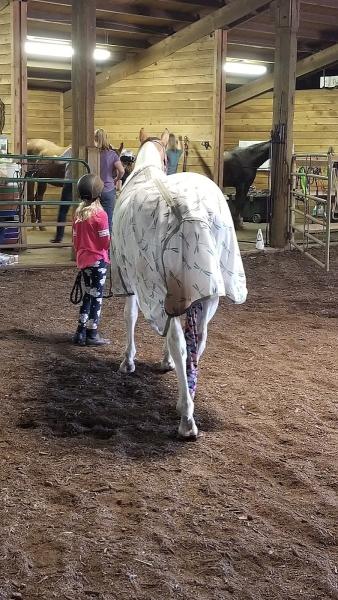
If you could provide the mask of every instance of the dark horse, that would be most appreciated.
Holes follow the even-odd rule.
[[[223,187],[234,187],[236,190],[234,212],[234,222],[237,229],[240,226],[241,218],[247,197],[249,189],[256,177],[257,169],[269,159],[270,153],[271,141],[254,144],[246,148],[242,148],[238,147],[233,150],[224,152]],[[213,177],[212,172],[197,148],[195,148],[197,154],[202,163],[206,173],[212,180]]]

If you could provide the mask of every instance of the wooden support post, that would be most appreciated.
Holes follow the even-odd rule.
[[[276,43],[273,104],[273,134],[271,174],[272,204],[273,202],[270,243],[273,247],[282,248],[286,247],[288,239],[289,207],[289,191],[292,155],[293,151],[293,129],[297,55],[297,33],[299,22],[300,0],[277,0],[276,13]]]
[[[94,56],[96,41],[96,0],[85,1],[79,0],[72,0],[72,43],[74,51],[72,61],[72,92],[73,96],[72,113],[72,154],[74,158],[88,159],[88,148],[94,146],[94,122],[95,100],[95,84],[96,70]],[[82,171],[77,163],[72,164],[72,175],[74,179],[78,179]],[[73,187],[73,198],[77,197],[76,183]],[[71,258],[74,259],[74,253],[72,249]]]
[[[72,118],[72,150],[74,158],[87,159],[87,147],[94,147],[94,121],[95,99],[95,86],[96,70],[94,56],[96,41],[96,0],[85,2],[81,0],[72,0],[72,41],[74,53],[72,60],[72,91],[73,95]],[[80,175],[78,166],[74,165],[73,171],[74,179]]]
[[[27,65],[25,49],[25,45],[27,34],[27,2],[24,0],[12,0],[11,5],[11,41],[12,53],[11,100],[11,117],[12,125],[11,152],[14,154],[26,154],[27,142],[27,125],[26,121],[27,109]],[[20,242],[24,248],[27,244],[27,228],[21,228]],[[24,220],[24,212],[20,218]],[[26,196],[26,189],[25,193],[24,200]]]
[[[227,41],[227,32],[219,29],[215,33],[214,64],[214,107],[213,112],[214,134],[213,146],[214,154],[214,181],[222,190],[223,184],[224,148],[224,130],[225,108],[226,84],[226,76],[224,67],[226,59]]]
[[[24,0],[12,0],[11,7],[12,41],[12,142],[11,149],[12,153],[17,154],[26,153],[26,129],[27,95],[27,69],[26,56],[24,46],[27,35],[27,2]]]
[[[90,172],[95,174],[100,175],[100,154],[98,148],[94,147],[88,147],[87,150],[87,160],[90,168]]]

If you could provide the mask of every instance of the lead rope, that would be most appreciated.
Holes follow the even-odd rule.
[[[75,305],[80,304],[83,298],[82,277],[82,271],[80,270],[77,275],[73,286],[70,295],[70,302]],[[109,289],[108,293],[103,295],[103,299],[108,299],[114,296],[112,289],[113,288],[112,277],[112,266],[110,262],[109,269]],[[112,252],[112,241],[110,247],[110,255]]]
[[[109,268],[109,289],[108,293],[103,295],[104,300],[105,299],[108,299],[114,296],[113,292],[112,273],[112,265],[110,261]],[[111,234],[110,245],[109,257],[111,260],[111,256],[113,252],[112,241],[112,236]]]
[[[70,295],[70,302],[75,305],[79,305],[83,298],[82,279],[82,271],[79,271],[77,275],[72,289]]]

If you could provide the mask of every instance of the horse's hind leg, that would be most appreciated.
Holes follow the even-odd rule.
[[[185,338],[179,318],[173,318],[171,320],[167,336],[168,349],[174,362],[179,384],[179,400],[177,406],[181,415],[181,419],[178,432],[180,437],[187,439],[197,437],[198,430],[193,417],[194,409],[194,403],[191,397],[189,389],[186,370],[187,350]]]
[[[187,311],[184,333],[187,351],[186,370],[188,385],[191,396],[194,400],[197,386],[198,372],[198,366],[199,360],[205,349],[207,338],[207,328],[209,322],[216,312],[220,298],[216,297],[205,301],[197,303]]]
[[[127,296],[124,311],[124,317],[126,326],[127,338],[127,344],[125,352],[125,357],[120,366],[120,371],[126,373],[131,373],[135,371],[135,363],[134,361],[136,353],[135,340],[134,334],[135,332],[135,328],[138,316],[138,306],[137,301],[135,295]]]

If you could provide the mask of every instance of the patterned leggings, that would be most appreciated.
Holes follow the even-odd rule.
[[[85,292],[83,296],[82,304],[80,309],[79,324],[79,329],[85,329],[96,330],[98,327],[102,306],[103,296],[103,291],[107,273],[107,265],[104,260],[98,261],[92,266],[82,270],[85,287]]]
[[[186,317],[184,333],[187,347],[187,356],[186,369],[189,391],[193,400],[196,392],[198,371],[198,364],[197,360],[199,337],[199,325],[203,311],[203,307],[202,303],[198,303],[186,311]]]

